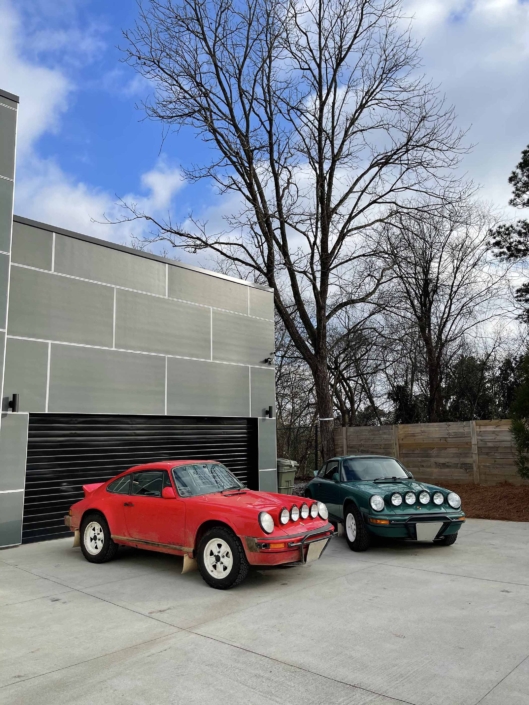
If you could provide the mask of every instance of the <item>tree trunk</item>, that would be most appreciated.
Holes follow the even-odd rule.
[[[334,422],[333,413],[334,409],[326,360],[319,362],[313,371],[312,370],[315,383],[315,390],[318,415],[318,419],[332,419],[328,421],[320,421],[320,445],[322,457],[324,461],[334,455]]]

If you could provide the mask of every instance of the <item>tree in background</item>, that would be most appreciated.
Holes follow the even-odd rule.
[[[489,254],[488,244],[491,220],[490,213],[470,202],[462,202],[444,210],[413,214],[404,213],[382,226],[380,242],[393,277],[391,302],[387,309],[388,316],[398,321],[402,346],[406,347],[406,338],[412,342],[424,370],[427,383],[424,393],[426,408],[426,422],[443,421],[446,409],[443,389],[447,370],[459,355],[469,334],[478,327],[500,315],[499,304],[507,268],[494,263]],[[412,409],[410,396],[402,389],[391,392],[403,413],[415,415],[419,409]]]
[[[517,465],[519,474],[524,478],[529,479],[529,355],[525,355],[521,362],[520,371],[521,383],[515,395],[515,398],[511,410],[511,429],[514,439],[517,451],[518,459]]]
[[[492,237],[490,245],[496,256],[503,260],[514,262],[526,262],[529,256],[529,220],[519,220],[514,223],[500,225],[491,232]],[[508,204],[517,208],[529,208],[529,145],[522,153],[521,159],[508,179],[513,188],[513,195]],[[515,291],[516,300],[523,306],[524,311],[520,316],[529,324],[529,283],[524,283]]]
[[[343,310],[368,305],[385,280],[386,272],[365,237],[376,225],[436,203],[450,202],[460,186],[452,174],[462,152],[462,133],[455,128],[453,111],[421,73],[417,47],[402,16],[402,0],[145,0],[135,27],[125,33],[128,62],[156,88],[154,99],[144,107],[149,117],[164,124],[166,132],[186,126],[208,145],[210,158],[185,172],[189,181],[210,180],[222,194],[236,195],[237,203],[221,231],[209,231],[207,224],[195,220],[182,224],[156,219],[129,203],[127,219],[145,218],[153,225],[153,241],[194,252],[205,250],[227,259],[234,267],[275,290],[275,307],[295,348],[310,370],[319,418],[334,417],[333,389],[329,367],[329,328]],[[324,458],[334,453],[333,422],[322,422],[321,435]],[[421,207],[416,204],[418,195],[426,196]]]

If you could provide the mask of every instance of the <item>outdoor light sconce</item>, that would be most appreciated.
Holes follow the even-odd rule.
[[[273,406],[269,406],[268,409],[265,410],[265,417],[272,418],[273,418]]]
[[[15,393],[9,401],[8,404],[8,409],[15,413],[19,411],[19,394]]]
[[[275,350],[271,352],[269,357],[265,358],[262,362],[271,366],[273,365],[273,359],[275,354]]]

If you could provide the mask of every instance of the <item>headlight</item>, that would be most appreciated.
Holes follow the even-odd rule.
[[[433,501],[436,505],[440,505],[444,503],[444,498],[443,494],[439,492],[435,492],[433,496]]]
[[[384,509],[385,503],[384,505],[384,500],[381,496],[377,495],[373,495],[370,499],[370,504],[372,508],[376,511],[381,511]]]
[[[400,506],[402,503],[402,496],[398,493],[394,493],[391,497],[391,502],[393,506]]]
[[[318,507],[317,503],[313,503],[310,507],[310,514],[313,519],[318,517]]]
[[[291,508],[290,516],[293,522],[299,520],[300,514],[299,507],[295,505]]]
[[[283,525],[287,524],[290,518],[290,514],[287,508],[283,508],[280,513],[280,523]]]
[[[305,503],[303,503],[300,511],[302,519],[307,519],[309,516],[309,508],[307,504]]]
[[[326,520],[328,519],[328,510],[325,504],[321,502],[318,502],[317,504],[319,516],[323,519]]]
[[[452,508],[457,509],[461,508],[461,498],[456,493],[452,492],[450,492],[447,498],[448,502]]]
[[[428,492],[424,491],[419,494],[419,500],[421,504],[428,504],[430,500],[430,496]]]
[[[411,505],[415,503],[416,499],[416,495],[412,492],[408,492],[405,496],[405,500],[406,504]]]
[[[264,532],[269,534],[273,532],[274,528],[274,522],[272,516],[267,512],[262,511],[259,515],[258,519],[261,527]]]

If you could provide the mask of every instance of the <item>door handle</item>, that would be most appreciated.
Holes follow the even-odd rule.
[[[122,506],[128,507],[132,507],[134,506],[132,502],[124,502],[124,505]]]

